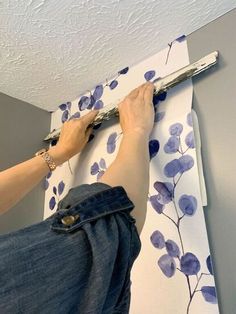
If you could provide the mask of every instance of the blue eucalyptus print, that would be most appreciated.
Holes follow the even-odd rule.
[[[55,196],[52,196],[49,202],[49,207],[52,211],[53,210],[56,204],[58,201],[59,202],[60,200],[59,195],[60,197],[63,192],[65,187],[65,183],[62,181],[60,181],[57,187],[55,186],[53,186],[53,193]],[[57,197],[57,202],[56,201],[56,197]]]
[[[156,95],[153,96],[153,103],[155,111],[157,107],[157,105],[158,105],[160,101],[164,101],[165,100],[167,96],[167,92],[163,92],[163,93]]]
[[[103,159],[105,158],[101,158],[99,162],[94,162],[92,166],[91,165],[90,174],[93,175],[97,175],[97,181],[98,181],[100,177],[104,174],[106,169],[107,169],[105,160]],[[104,170],[102,170],[103,168]]]
[[[192,114],[190,113],[192,112],[188,113],[187,118],[187,124],[191,127],[193,127]]]
[[[53,210],[56,204],[56,201],[54,196],[50,199],[49,203],[49,207],[52,211]]]
[[[125,68],[119,71],[118,74],[127,74],[127,73],[129,69],[129,67],[125,67]]]
[[[166,277],[170,278],[175,274],[176,268],[176,264],[174,258],[167,254],[165,254],[161,256],[158,261],[158,264],[163,273]]]
[[[155,248],[167,251],[159,259],[157,263],[163,274],[168,278],[173,277],[177,270],[185,276],[189,295],[189,299],[185,313],[189,314],[191,303],[195,294],[201,292],[205,301],[213,304],[217,303],[217,300],[215,287],[209,286],[204,286],[199,289],[198,287],[203,276],[213,275],[211,260],[210,255],[206,258],[206,263],[209,273],[201,272],[201,265],[197,256],[192,252],[186,252],[184,248],[184,240],[182,236],[180,227],[183,220],[187,217],[191,217],[195,215],[198,206],[196,197],[193,195],[183,194],[176,198],[175,191],[177,186],[184,173],[190,170],[194,165],[194,160],[191,155],[186,154],[187,150],[195,148],[194,141],[194,136],[192,131],[188,133],[184,140],[187,147],[184,151],[182,144],[181,137],[183,130],[183,124],[176,122],[169,127],[169,132],[170,136],[163,148],[165,154],[175,154],[175,158],[168,162],[163,169],[164,174],[170,181],[163,182],[157,181],[152,185],[158,194],[150,195],[148,199],[156,213],[165,217],[171,222],[176,229],[180,244],[180,248],[176,242],[171,239],[166,240],[163,234],[159,230],[155,230],[150,237],[150,241]],[[172,204],[175,216],[173,218],[166,209]],[[196,281],[195,286],[191,288],[190,280],[190,276],[196,276]],[[186,120],[191,122],[189,113]],[[181,157],[176,157],[177,153]]]
[[[47,190],[49,186],[49,181],[48,180],[52,175],[52,171],[49,171],[49,172],[45,178],[44,183],[44,189]]]
[[[91,99],[91,97],[86,96],[82,96],[79,101],[78,104],[79,110],[82,111],[86,109],[87,109],[88,105],[89,106]]]
[[[186,145],[190,148],[195,148],[195,144],[193,131],[189,132],[186,136],[185,141]]]
[[[156,230],[157,231],[154,231],[150,238],[152,243],[153,244],[155,248],[161,249],[165,247],[165,240],[163,235],[160,231]]]
[[[96,103],[94,105],[94,109],[98,110],[104,107],[104,104],[102,100],[100,100],[96,101]]]
[[[119,137],[117,133],[118,132],[114,132],[110,134],[108,138],[107,145],[107,152],[110,154],[114,152],[116,147],[116,143]],[[122,134],[121,132],[120,135]]]
[[[111,90],[115,88],[116,86],[117,88],[118,82],[117,80],[113,80],[109,85],[109,86]]]
[[[103,93],[103,85],[97,85],[95,88],[94,92],[93,93],[93,98],[96,100],[98,100],[102,97]]]
[[[71,102],[67,102],[65,103],[64,103],[60,105],[59,104],[59,108],[62,112],[62,116],[61,119],[62,123],[63,123],[69,119],[70,116],[71,104],[72,106]]]
[[[150,140],[149,143],[149,154],[150,160],[157,155],[158,152],[160,147],[160,144],[158,140],[154,139],[155,140]]]
[[[144,75],[145,80],[148,81],[149,81],[156,75],[155,70],[149,70],[151,71],[147,71]]]
[[[205,301],[209,302],[213,304],[217,304],[216,290],[214,286],[203,286],[201,289],[202,294],[205,300]]]
[[[159,122],[160,121],[164,118],[165,114],[165,112],[156,112],[155,115],[154,122]]]

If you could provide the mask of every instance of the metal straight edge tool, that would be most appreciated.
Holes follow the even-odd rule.
[[[163,78],[160,78],[153,82],[154,84],[154,95],[158,95],[164,92],[182,82],[208,69],[217,63],[219,54],[218,51],[215,51],[202,58],[197,61],[182,68],[168,75]],[[92,123],[87,127],[92,127],[99,124],[105,120],[108,120],[115,116],[119,116],[118,105],[121,102],[120,98],[116,103],[109,104],[100,109],[98,114]],[[60,135],[61,128],[54,130],[47,135],[44,140],[45,142],[49,142],[53,140],[57,140]]]

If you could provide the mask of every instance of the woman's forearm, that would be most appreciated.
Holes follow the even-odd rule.
[[[123,186],[126,191],[128,196],[133,203],[135,207],[132,212],[132,216],[136,219],[136,224],[139,234],[141,231],[146,218],[147,202],[149,187],[149,172],[150,162],[148,145],[149,139],[148,135],[137,132],[132,132],[124,135],[123,136],[116,159],[115,159],[99,181],[106,183],[112,186]]]
[[[0,172],[0,214],[5,212],[12,207],[19,201],[39,183],[48,173],[50,171],[48,166],[41,156],[37,156],[8,169]],[[65,160],[64,156],[53,146],[49,151],[49,153],[52,157],[57,165],[62,164]]]

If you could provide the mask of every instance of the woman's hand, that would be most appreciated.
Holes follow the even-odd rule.
[[[64,122],[59,139],[56,145],[49,149],[49,154],[55,156],[60,160],[59,164],[65,162],[76,154],[82,151],[88,141],[89,137],[92,132],[93,128],[87,128],[89,124],[93,122],[95,118],[99,111],[100,110],[92,110],[87,114],[77,119],[74,119]]]
[[[153,104],[153,100],[154,84],[148,82],[130,92],[125,98],[118,106],[119,111],[120,123],[122,130],[124,135],[131,132],[138,132],[143,133],[149,136],[152,130],[154,123],[155,112]]]

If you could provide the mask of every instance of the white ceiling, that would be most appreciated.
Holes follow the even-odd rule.
[[[183,34],[187,35],[232,9],[236,6],[235,0],[161,0],[62,0],[0,0],[0,91],[4,93],[50,111],[56,110],[58,105],[65,101],[73,100],[87,90],[115,75],[120,69],[134,64],[157,52],[166,47],[168,43]]]

